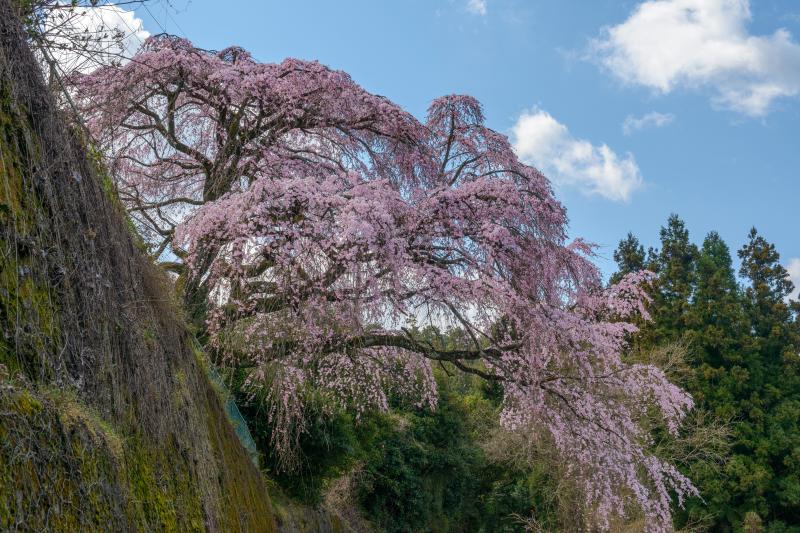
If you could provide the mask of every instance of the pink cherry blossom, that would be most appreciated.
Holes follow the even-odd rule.
[[[652,531],[671,529],[671,494],[681,500],[697,491],[675,468],[649,453],[651,436],[638,422],[655,409],[673,434],[692,403],[690,396],[670,383],[657,367],[627,364],[621,355],[634,325],[624,320],[645,312],[644,275],[631,275],[607,289],[591,260],[594,247],[580,240],[568,242],[566,213],[540,171],[519,161],[505,136],[485,127],[481,106],[472,97],[452,95],[434,100],[423,123],[386,99],[364,91],[348,75],[312,62],[288,59],[278,64],[257,63],[246,51],[234,47],[217,53],[200,50],[181,38],[152,37],[130,63],[74,79],[77,98],[112,170],[123,200],[158,255],[169,249],[182,258],[189,289],[207,298],[209,344],[231,364],[253,366],[249,382],[269,394],[273,408],[268,414],[280,429],[273,444],[289,455],[303,426],[303,392],[310,387],[357,414],[386,408],[389,389],[413,398],[421,406],[436,407],[436,392],[430,364],[440,360],[503,385],[502,424],[554,442],[602,525],[633,503],[642,510]],[[426,320],[463,330],[463,345],[453,348],[419,339],[407,324]]]

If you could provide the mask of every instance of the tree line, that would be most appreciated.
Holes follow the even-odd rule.
[[[794,288],[786,269],[781,265],[779,252],[754,228],[749,232],[746,243],[737,252],[740,266],[737,274],[730,249],[717,232],[710,232],[699,245],[692,242],[684,222],[673,214],[660,231],[660,247],[646,250],[632,232],[620,242],[613,256],[618,266],[612,281],[630,272],[648,270],[657,274],[650,288],[651,301],[649,308],[652,320],[641,324],[633,342],[633,350],[646,351],[674,343],[684,343],[689,353],[680,380],[683,387],[693,395],[697,409],[706,412],[729,428],[729,446],[718,463],[688,461],[682,466],[699,489],[702,499],[690,500],[685,510],[677,510],[676,526],[700,522],[715,531],[760,531],[779,532],[800,530],[800,324],[798,320],[799,303],[788,298]]]

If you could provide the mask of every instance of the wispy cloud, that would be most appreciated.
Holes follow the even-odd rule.
[[[486,15],[487,11],[487,0],[468,0],[466,7],[467,11],[474,14],[482,16]]]
[[[795,286],[794,292],[789,297],[796,300],[800,297],[800,258],[792,258],[791,260],[790,258],[786,267],[791,279]]]
[[[556,182],[577,187],[585,193],[599,195],[611,200],[625,202],[629,201],[632,193],[643,185],[641,174],[633,155],[627,154],[623,157],[619,156],[605,144],[595,145],[586,140],[574,138],[569,132],[567,127],[559,122],[544,110],[536,109],[521,114],[512,130],[512,140],[518,156],[527,163],[535,166]]]
[[[622,82],[645,86],[662,93],[668,93],[679,87],[694,89],[709,88],[713,91],[712,101],[714,105],[752,116],[766,115],[775,99],[800,95],[800,45],[785,28],[768,35],[753,35],[746,29],[751,17],[748,0],[649,0],[639,4],[626,21],[604,29],[601,36],[591,42],[591,55]]]
[[[630,135],[635,132],[650,127],[654,127],[659,128],[667,125],[673,122],[676,116],[670,113],[662,113],[654,111],[638,117],[631,115],[627,116],[622,125],[624,135]]]

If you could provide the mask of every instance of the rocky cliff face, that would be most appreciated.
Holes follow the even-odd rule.
[[[49,531],[193,531],[275,531],[272,508],[262,480],[226,418],[217,392],[208,381],[202,357],[180,317],[168,280],[143,254],[97,158],[87,151],[79,136],[59,115],[7,0],[0,0],[0,530]]]

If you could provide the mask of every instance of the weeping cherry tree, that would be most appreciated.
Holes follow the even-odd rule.
[[[313,62],[288,59],[278,64],[259,63],[239,47],[211,53],[175,37],[159,36],[149,39],[133,60],[121,67],[108,67],[73,79],[77,100],[114,176],[121,197],[156,258],[178,274],[187,310],[202,321],[203,334],[220,364],[250,368],[249,383],[269,395],[277,450],[289,458],[303,425],[304,393],[309,387],[354,413],[387,408],[387,393],[403,394],[421,406],[436,407],[436,388],[430,367],[441,362],[500,384],[504,390],[502,424],[553,445],[582,489],[601,526],[635,506],[654,530],[670,529],[670,502],[697,493],[691,483],[672,466],[650,453],[652,412],[658,412],[664,430],[674,433],[693,402],[655,366],[624,362],[625,340],[636,328],[627,320],[645,312],[644,274],[631,274],[607,289],[592,261],[592,245],[567,239],[567,216],[541,172],[519,161],[505,136],[486,127],[479,102],[468,96],[447,96],[434,100],[422,122],[387,99],[365,91],[346,74]],[[465,333],[459,347],[420,338],[409,324],[422,322],[458,327]]]

